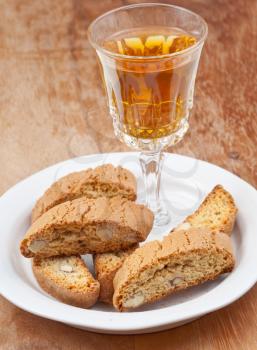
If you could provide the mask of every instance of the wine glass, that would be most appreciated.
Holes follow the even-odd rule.
[[[193,106],[193,97],[196,74],[203,45],[207,35],[207,24],[200,16],[186,9],[172,5],[151,3],[143,3],[114,9],[93,20],[88,30],[89,39],[96,51],[107,96],[110,114],[113,120],[114,132],[119,139],[130,147],[141,151],[140,160],[146,191],[146,205],[155,213],[155,226],[161,226],[167,224],[170,219],[169,214],[160,198],[161,173],[163,164],[164,156],[163,150],[167,147],[175,144],[182,139],[189,127],[188,120],[190,112]]]

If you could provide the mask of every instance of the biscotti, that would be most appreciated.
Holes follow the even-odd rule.
[[[119,195],[130,200],[136,200],[136,178],[130,171],[119,166],[115,167],[110,164],[105,164],[94,169],[90,169],[83,171],[72,173],[61,178],[50,187],[37,202],[32,212],[32,222],[39,218],[42,214],[54,206],[69,200],[72,200],[80,197],[97,198],[101,196],[112,197]]]
[[[69,257],[65,257],[35,258],[34,257],[32,266],[34,274],[39,284],[43,290],[57,299],[65,303],[83,308],[88,308],[94,305],[97,301],[100,289],[100,285],[98,281],[94,279],[84,262],[79,256],[71,256]]]
[[[45,213],[36,221],[32,225],[26,234],[20,245],[21,253],[26,257],[32,257],[36,256],[45,257],[63,255],[69,256],[74,254],[101,253],[126,249],[134,244],[145,240],[152,229],[154,214],[146,207],[119,197],[109,198],[101,197],[96,199],[81,198],[65,202],[52,208]]]
[[[183,223],[175,229],[184,229],[186,230],[193,227],[207,227],[213,232],[222,232],[231,235],[237,213],[237,209],[233,198],[229,192],[224,189],[221,185],[216,185],[213,189],[207,196],[197,210],[192,214],[185,219]]]
[[[122,265],[126,257],[130,255],[138,247],[138,243],[129,249],[121,251],[109,253],[97,254],[94,257],[94,265],[96,277],[100,284],[100,288],[99,301],[106,302],[104,303],[112,304],[113,292],[114,292],[113,285],[113,280],[115,275],[118,270]]]
[[[208,194],[198,209],[192,214],[185,219],[183,223],[173,230],[188,229],[194,227],[199,227],[204,226],[215,232],[223,232],[230,235],[233,227],[237,211],[233,198],[222,186],[218,185]],[[100,296],[101,300],[108,303],[112,303],[111,293],[113,293],[113,280],[115,273],[122,264],[126,256],[133,252],[130,250],[123,255],[123,252],[103,254],[97,254],[94,260],[95,270],[101,285]]]
[[[161,241],[152,241],[137,249],[130,256],[126,258],[122,266],[115,275],[114,282],[114,290],[113,303],[116,309],[120,311],[131,310],[147,303],[153,302],[163,298],[174,292],[217,278],[221,274],[232,271],[234,264],[234,259],[232,249],[231,240],[229,236],[223,233],[214,233],[205,229],[192,229],[187,231],[176,231],[168,235]]]

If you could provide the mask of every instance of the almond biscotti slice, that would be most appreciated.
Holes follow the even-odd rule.
[[[50,187],[37,202],[32,212],[32,222],[39,218],[42,214],[51,208],[63,202],[85,196],[89,198],[96,198],[100,196],[113,197],[118,195],[131,200],[136,200],[136,178],[130,171],[119,166],[115,167],[110,164],[106,164],[92,169],[88,169],[84,171],[75,172],[61,178]]]
[[[74,254],[101,253],[126,249],[134,244],[146,239],[152,228],[154,215],[146,206],[118,197],[111,198],[101,197],[96,199],[81,198],[65,202],[52,208],[45,213],[36,221],[32,225],[25,235],[20,245],[21,253],[26,257],[32,257],[36,256],[45,257],[63,255],[69,256]]]
[[[88,308],[94,305],[97,301],[100,289],[100,285],[98,281],[94,279],[83,260],[78,256],[72,256],[68,257],[60,257],[38,258],[34,258],[32,264],[33,272],[39,284],[43,290],[57,299],[65,303],[83,308]]]
[[[132,247],[126,250],[122,250],[117,252],[98,254],[94,255],[94,265],[96,277],[100,284],[100,289],[99,300],[105,303],[112,304],[113,292],[114,292],[113,285],[113,280],[115,275],[118,270],[122,265],[126,257],[130,255],[139,245],[137,244]]]
[[[176,228],[176,230],[183,229],[187,230],[192,227],[207,227],[213,232],[222,232],[231,235],[232,231],[235,221],[237,210],[234,200],[231,194],[227,191],[220,185],[216,185],[213,189],[207,196],[197,210],[192,214],[185,219],[183,223]]]
[[[207,226],[211,231],[218,232],[223,232],[230,235],[233,227],[237,211],[233,198],[221,185],[217,185],[207,196],[196,211],[185,219],[185,221],[173,230],[189,229],[191,227],[196,227]],[[113,293],[113,286],[112,286],[115,273],[122,264],[126,256],[128,256],[132,251],[130,250],[127,252],[110,253],[102,255],[97,253],[94,260],[95,270],[101,285],[100,298],[103,302],[111,303],[111,293]]]
[[[229,236],[223,233],[214,233],[205,229],[193,229],[186,231],[175,231],[167,236],[161,241],[152,241],[137,249],[130,256],[126,258],[123,264],[114,277],[114,290],[113,303],[116,309],[120,311],[131,310],[144,304],[153,302],[163,298],[174,292],[217,278],[221,274],[232,271],[234,264],[234,259],[232,249],[231,240]]]

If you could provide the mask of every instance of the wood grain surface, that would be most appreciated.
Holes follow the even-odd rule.
[[[106,106],[94,52],[87,40],[87,27],[91,20],[105,11],[135,1],[107,0],[100,1],[94,0],[0,0],[0,159],[1,163],[0,178],[0,195],[20,180],[49,165],[74,156],[93,153],[126,150],[125,146],[115,139]],[[257,186],[257,102],[256,59],[257,25],[256,20],[257,4],[255,0],[240,1],[187,0],[172,2],[196,11],[208,21],[209,35],[202,57],[197,80],[195,108],[191,118],[191,127],[183,142],[169,151],[192,156],[212,162],[238,175],[253,185]],[[255,286],[249,293],[228,307],[179,328],[155,334],[131,336],[121,336],[103,335],[82,331],[26,313],[0,297],[0,349],[81,349],[146,350],[155,348],[162,349],[237,349],[252,350],[257,349],[257,287]]]

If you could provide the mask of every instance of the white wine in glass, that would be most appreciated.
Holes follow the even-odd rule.
[[[170,5],[149,3],[122,7],[109,12],[97,18],[89,27],[89,38],[98,55],[103,79],[106,89],[110,113],[113,119],[114,130],[117,137],[132,148],[141,151],[140,159],[146,190],[146,204],[155,213],[155,225],[159,226],[167,224],[169,220],[169,215],[164,205],[159,199],[161,173],[163,162],[163,150],[168,146],[173,145],[182,139],[189,126],[188,121],[189,115],[193,105],[193,97],[196,74],[201,52],[207,33],[207,26],[204,20],[198,15],[185,9]]]

